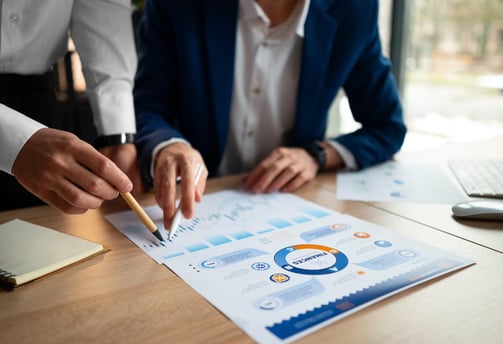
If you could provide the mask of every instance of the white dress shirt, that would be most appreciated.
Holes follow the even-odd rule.
[[[299,1],[288,19],[280,25],[270,28],[270,20],[257,3],[253,0],[240,0],[236,44],[236,54],[234,72],[234,86],[232,98],[230,128],[223,158],[218,171],[219,175],[224,175],[249,171],[278,147],[287,144],[289,133],[293,130],[296,111],[296,103],[304,34],[304,26],[308,11],[310,0]],[[356,164],[352,155],[346,148],[334,141],[328,142],[340,153],[348,168],[354,168]]]
[[[44,74],[61,57],[67,52],[69,33],[74,42],[82,63],[83,72],[86,82],[86,89],[93,113],[94,123],[99,135],[109,135],[121,133],[136,133],[132,92],[134,76],[137,62],[131,19],[131,0],[0,0],[0,78],[2,73],[31,74]],[[0,170],[11,173],[12,165],[20,149],[33,133],[44,126],[13,110],[0,104]]]

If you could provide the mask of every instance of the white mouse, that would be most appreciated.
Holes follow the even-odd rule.
[[[461,202],[456,204],[452,207],[452,211],[454,216],[460,218],[472,219],[489,220],[498,220],[503,221],[503,201],[495,200],[478,200],[474,201],[469,201]]]

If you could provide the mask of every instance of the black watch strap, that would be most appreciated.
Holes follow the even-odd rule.
[[[326,162],[326,152],[325,148],[321,145],[319,141],[314,141],[308,144],[303,146],[303,148],[307,151],[309,155],[311,155],[318,165],[318,168],[317,173],[321,172],[325,166]]]
[[[107,135],[98,137],[93,143],[93,146],[97,149],[103,148],[109,146],[124,144],[134,143],[135,139],[135,134],[131,133],[119,133],[121,134]]]

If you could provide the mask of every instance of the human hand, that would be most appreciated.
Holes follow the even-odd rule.
[[[302,148],[294,148],[280,147],[276,149],[267,157],[244,178],[243,184],[244,188],[254,193],[273,192],[278,191],[291,192],[297,189],[309,181],[315,178],[318,167],[316,161]]]
[[[170,228],[171,223],[176,210],[176,181],[177,177],[181,177],[180,187],[181,193],[180,204],[184,218],[192,218],[194,210],[194,202],[200,202],[205,189],[208,172],[200,153],[187,144],[179,142],[168,145],[159,152],[156,157],[154,171],[154,188],[156,201],[163,211],[164,224],[165,228]],[[194,185],[195,171],[198,163],[204,167],[201,176],[197,185]]]
[[[12,167],[12,172],[21,185],[47,203],[64,212],[71,214],[82,213],[90,209],[99,208],[104,201],[116,198],[120,192],[129,192],[132,188],[132,183],[124,173],[110,160],[95,150],[92,146],[70,133],[56,129],[42,128],[32,135],[19,152]]]
[[[114,162],[129,178],[133,184],[133,188],[131,192],[133,196],[137,197],[141,195],[144,191],[138,164],[137,157],[137,152],[136,148],[134,144],[120,144],[118,145],[114,145],[101,148],[99,152],[103,154]]]

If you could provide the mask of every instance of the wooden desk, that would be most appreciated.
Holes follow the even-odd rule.
[[[102,214],[127,209],[122,200],[116,200],[98,211],[91,211],[82,215],[66,216],[47,206],[0,213],[0,223],[16,217],[108,245],[111,251],[12,292],[0,291],[0,343],[126,343],[253,343],[249,337],[173,273],[163,265],[157,264],[104,219]],[[494,251],[430,228],[364,203],[337,201],[333,192],[325,189],[313,182],[300,190],[297,194],[340,212],[344,212],[474,260],[476,265],[437,280],[426,283],[398,294],[358,312],[301,339],[298,343],[338,342],[343,343],[405,343],[415,342],[438,343],[496,343],[501,342],[503,271],[503,255]],[[209,181],[207,192],[239,186],[239,176]],[[152,195],[146,195],[139,201],[146,206],[154,202]]]
[[[366,202],[367,204],[398,216],[403,217],[435,229],[479,244],[497,251],[503,254],[503,221],[480,221],[461,219],[457,219],[452,216],[452,204],[397,203],[387,202]],[[485,140],[469,142],[456,142],[443,145],[438,148],[397,154],[396,160],[432,163],[436,163],[465,197],[459,201],[474,199],[466,196],[464,192],[447,166],[447,160],[478,158],[484,159],[496,158],[503,159],[503,154],[501,150],[503,146],[503,135]],[[315,181],[328,190],[336,192],[336,179],[333,175],[327,174]]]

